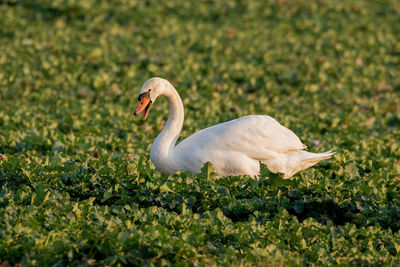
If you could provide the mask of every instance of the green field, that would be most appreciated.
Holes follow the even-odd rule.
[[[266,265],[367,265],[371,264],[400,265],[400,4],[398,0],[345,1],[323,0],[218,1],[62,0],[0,0],[0,265],[123,265]],[[248,177],[225,177],[217,180],[210,166],[205,166],[201,175],[179,173],[169,176],[161,175],[149,160],[149,149],[168,116],[167,101],[158,99],[145,122],[134,116],[140,86],[153,75],[169,79],[183,98],[186,116],[180,140],[205,127],[249,114],[267,114],[294,131],[313,153],[334,149],[336,156],[286,180],[264,168],[259,181]]]

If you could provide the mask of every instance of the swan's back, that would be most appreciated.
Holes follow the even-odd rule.
[[[190,150],[207,149],[232,151],[233,150],[244,153],[254,158],[262,159],[264,153],[285,152],[293,150],[297,150],[306,148],[295,134],[290,130],[280,124],[271,117],[263,115],[250,115],[209,127],[195,133],[184,140],[176,147],[177,151],[182,150]]]

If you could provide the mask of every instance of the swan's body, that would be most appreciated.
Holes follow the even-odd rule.
[[[283,173],[286,180],[298,172],[312,166],[321,160],[329,158],[333,153],[329,151],[322,153],[311,153],[304,150],[306,147],[294,133],[280,124],[272,117],[261,115],[252,115],[243,117],[203,129],[193,134],[175,146],[183,125],[184,115],[183,104],[175,88],[166,80],[159,78],[152,78],[143,85],[139,96],[140,104],[135,114],[146,108],[143,118],[146,118],[151,105],[159,95],[163,95],[168,99],[170,113],[167,123],[152,145],[150,153],[150,157],[157,169],[163,173],[172,174],[179,170],[189,171],[193,173],[199,173],[206,162],[210,162],[219,176],[236,175],[243,175],[258,176],[260,172],[260,162],[266,165],[272,172]]]

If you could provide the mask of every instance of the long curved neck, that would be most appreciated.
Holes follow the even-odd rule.
[[[173,86],[169,83],[165,84],[165,89],[161,95],[165,96],[167,99],[169,107],[169,116],[167,121],[162,131],[157,137],[153,143],[151,150],[151,157],[157,161],[167,160],[168,156],[170,156],[173,149],[180,134],[182,127],[184,119],[184,109],[183,104],[179,95]]]

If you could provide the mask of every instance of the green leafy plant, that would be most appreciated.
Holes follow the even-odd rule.
[[[0,0],[0,265],[184,265],[363,265],[399,265],[400,259],[400,108],[400,7],[397,1],[237,1],[144,1]],[[217,177],[208,163],[197,176],[183,171],[169,177],[156,171],[148,156],[151,144],[167,119],[167,102],[161,99],[154,105],[147,120],[142,121],[133,116],[140,85],[154,75],[171,80],[183,98],[186,115],[181,139],[204,127],[249,114],[268,114],[294,131],[312,151],[321,152],[331,148],[338,152],[332,160],[325,161],[286,180],[262,166],[260,179],[246,177]]]

